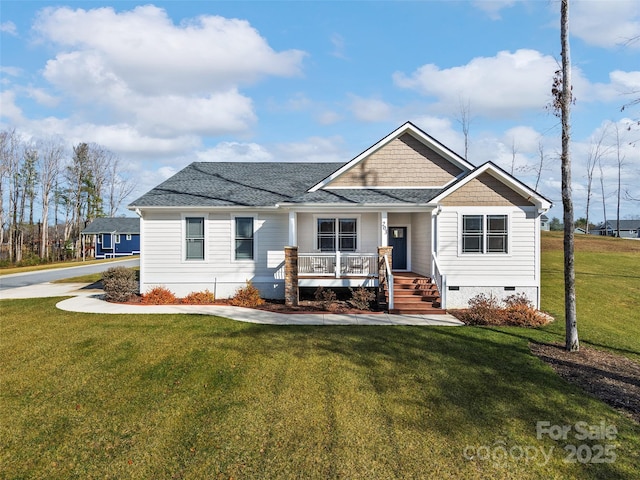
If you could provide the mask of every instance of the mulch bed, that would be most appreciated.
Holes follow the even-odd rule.
[[[336,301],[327,309],[323,308],[319,302],[313,301],[300,301],[298,306],[285,306],[284,301],[270,300],[266,300],[265,303],[255,308],[260,310],[288,314],[380,314],[384,313],[383,311],[367,310],[359,310],[352,307],[346,302]],[[127,302],[115,302],[118,303],[140,305],[145,305],[142,301],[142,297],[138,295],[134,295]],[[208,305],[232,305],[228,299],[216,299],[214,303]],[[162,305],[188,305],[181,298],[172,303],[165,303]],[[155,304],[145,304],[150,306]]]
[[[564,345],[551,344],[529,343],[532,353],[548,364],[563,378],[571,383],[577,384],[587,392],[640,423],[640,364],[623,356],[599,350],[583,347],[577,352],[568,352],[564,349]]]
[[[305,314],[311,313],[312,314],[382,314],[382,311],[368,310],[360,310],[352,308],[347,302],[337,301],[333,302],[328,310],[323,308],[319,302],[313,301],[300,301],[298,307],[286,306],[284,302],[272,301],[267,301],[262,305],[256,308],[277,313],[294,314],[298,313]]]

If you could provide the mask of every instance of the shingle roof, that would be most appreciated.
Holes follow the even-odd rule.
[[[321,204],[325,203],[336,204],[414,204],[427,203],[433,199],[442,189],[389,189],[335,189],[319,190],[314,192],[306,193],[295,199],[294,203],[316,203]]]
[[[404,204],[427,203],[439,193],[439,189],[346,189],[324,190],[307,193],[308,189],[344,165],[337,163],[285,163],[194,162],[161,184],[131,203],[130,207],[159,207],[262,206],[272,206],[283,203],[380,204]]]
[[[620,230],[632,230],[640,228],[640,220],[620,220]],[[607,223],[610,229],[617,229],[617,220],[608,220]],[[602,222],[595,230],[604,230],[606,225]]]
[[[274,162],[256,163],[216,162],[194,162],[161,184],[131,203],[130,207],[169,206],[272,206],[282,202],[290,202],[307,191],[312,186],[343,165],[336,163],[278,163]]]
[[[140,222],[138,217],[104,217],[93,220],[81,233],[86,234],[113,233],[136,234],[140,234]]]

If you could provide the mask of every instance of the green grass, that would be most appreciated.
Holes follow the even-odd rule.
[[[561,320],[541,330],[473,328],[376,327],[285,327],[245,324],[217,317],[193,315],[104,315],[63,312],[55,308],[56,299],[1,300],[0,306],[0,478],[133,478],[138,479],[159,478],[318,478],[379,479],[402,478],[630,478],[640,476],[640,426],[563,380],[528,351],[529,338],[563,341]],[[616,306],[616,314],[608,317],[592,312],[579,300],[581,340],[637,357],[637,320],[626,304]],[[536,421],[568,426],[580,421],[595,425],[602,421],[615,425],[619,433],[612,441],[536,438]],[[565,445],[597,444],[613,443],[617,457],[614,463],[566,463]],[[543,301],[547,311],[562,310],[555,291],[555,257],[544,256]],[[516,456],[479,458],[476,452],[500,452],[503,445]],[[515,458],[524,448],[539,452],[536,459]],[[539,449],[554,449],[546,465]],[[637,258],[615,259],[616,264],[637,262]],[[585,258],[579,269],[592,267],[591,258]],[[597,333],[605,319],[608,326],[604,333]],[[638,311],[637,297],[629,305]],[[586,287],[579,281],[579,294]]]
[[[575,270],[576,274],[576,304],[579,338],[582,345],[604,349],[627,356],[633,360],[640,361],[640,241],[595,237],[576,236]],[[543,239],[542,266],[542,309],[552,314],[557,321],[542,329],[542,338],[551,339],[555,336],[557,342],[563,342],[565,333],[564,316],[564,293],[563,254],[559,243],[561,236],[552,233]]]

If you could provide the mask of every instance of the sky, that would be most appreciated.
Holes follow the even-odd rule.
[[[476,166],[490,160],[534,188],[541,156],[545,160],[536,190],[555,203],[548,216],[562,218],[560,155],[560,121],[550,108],[553,73],[560,68],[559,0],[397,1],[182,1],[143,3],[124,1],[74,1],[48,2],[3,0],[0,4],[0,129],[14,128],[28,139],[62,136],[70,147],[84,141],[97,143],[117,154],[136,187],[124,203],[129,203],[193,161],[258,161],[347,162],[409,120],[457,153],[465,155],[464,125],[468,130],[467,160]],[[575,218],[585,217],[587,191],[587,161],[600,143],[601,163],[594,172],[590,219],[596,223],[616,217],[618,165],[621,161],[621,218],[640,218],[640,106],[627,105],[640,95],[640,7],[637,0],[575,0],[570,3],[572,79],[575,104],[572,108],[572,183]]]

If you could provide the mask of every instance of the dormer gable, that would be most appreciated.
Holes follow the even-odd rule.
[[[474,168],[468,162],[411,123],[407,122],[313,187],[308,191],[313,192],[319,189],[362,188],[443,188]]]

